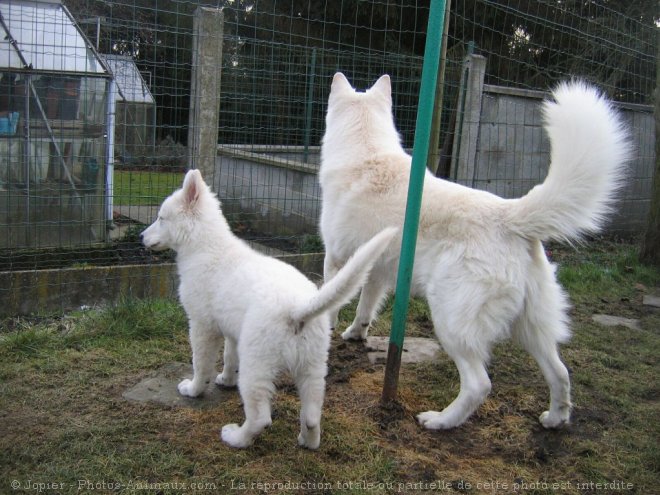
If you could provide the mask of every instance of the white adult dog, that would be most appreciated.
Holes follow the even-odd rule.
[[[412,290],[428,300],[437,337],[457,367],[460,375],[460,393],[442,412],[430,411],[418,414],[419,423],[429,429],[450,429],[463,423],[483,402],[492,388],[486,368],[493,343],[512,336],[536,359],[550,388],[550,409],[540,415],[540,422],[548,429],[569,423],[571,405],[569,375],[559,356],[558,345],[569,338],[567,299],[555,278],[554,267],[547,260],[541,240],[577,240],[586,233],[596,232],[609,211],[629,153],[627,133],[610,105],[595,89],[580,81],[560,84],[553,94],[555,102],[544,102],[545,127],[551,142],[551,163],[546,180],[521,198],[509,200],[439,179],[428,173],[425,178]],[[325,280],[332,280],[354,249],[384,227],[402,225],[412,158],[403,151],[393,119],[390,78],[384,74],[367,92],[356,92],[341,72],[333,77],[322,144],[320,178],[323,199],[320,226],[326,249]],[[344,339],[364,339],[385,293],[394,286],[400,244],[393,243],[371,272],[361,294],[354,321],[342,335]]]
[[[239,387],[246,418],[242,426],[231,424],[223,427],[221,435],[224,441],[234,447],[248,447],[262,430],[271,424],[271,398],[274,391],[274,379],[283,371],[290,372],[297,386],[301,401],[299,444],[311,449],[318,448],[320,441],[320,423],[331,330],[328,311],[337,309],[355,295],[366,279],[369,271],[399,229],[393,228],[384,229],[358,250],[352,258],[334,278],[319,289],[295,268],[283,262],[256,252],[244,242],[233,235],[220,209],[219,201],[204,182],[199,171],[191,170],[186,174],[183,186],[163,202],[156,221],[142,233],[144,245],[155,250],[171,248],[177,252],[177,268],[180,279],[179,296],[189,318],[189,334],[193,355],[194,378],[179,382],[178,389],[183,396],[196,397],[203,393],[213,377],[218,385]],[[224,335],[224,365],[222,373],[216,376],[215,365]]]

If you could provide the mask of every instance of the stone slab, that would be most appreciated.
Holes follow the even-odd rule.
[[[658,308],[660,308],[660,296],[650,295],[644,295],[643,298],[643,305]]]
[[[211,382],[205,392],[199,398],[192,398],[181,396],[177,389],[178,383],[185,378],[192,378],[193,374],[192,366],[190,364],[174,362],[168,364],[157,370],[150,376],[144,379],[123,393],[123,397],[128,400],[144,403],[152,403],[170,407],[182,407],[194,409],[202,409],[215,407],[238,393],[236,389],[229,389],[221,388]]]
[[[623,326],[633,330],[641,330],[639,320],[620,317],[616,316],[600,314],[595,314],[592,316],[592,320],[602,325],[611,327],[616,326]]]
[[[404,341],[401,362],[404,364],[426,362],[436,360],[441,350],[439,343],[434,339],[430,338],[412,337],[406,337]],[[387,360],[387,355],[389,344],[389,337],[370,336],[366,338],[365,346],[369,359],[372,364],[385,364]]]

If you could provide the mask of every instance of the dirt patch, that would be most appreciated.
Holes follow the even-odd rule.
[[[326,378],[327,385],[348,383],[353,376],[359,371],[365,371],[370,373],[374,373],[378,367],[371,364],[364,349],[364,345],[359,342],[348,342],[344,341],[339,338],[333,338],[329,355],[328,366],[328,374]]]

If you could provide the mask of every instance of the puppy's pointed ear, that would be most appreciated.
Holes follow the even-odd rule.
[[[186,204],[188,207],[192,207],[196,206],[204,187],[204,182],[200,173],[199,170],[194,169],[189,171],[188,171],[184,179],[183,186],[183,191]]]
[[[353,89],[346,77],[340,72],[338,72],[334,75],[331,87],[331,94],[336,94],[347,91],[353,91]]]
[[[390,76],[384,73],[374,84],[370,89],[370,90],[378,93],[385,97],[387,100],[391,101],[391,83]]]

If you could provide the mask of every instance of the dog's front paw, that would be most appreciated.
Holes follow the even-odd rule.
[[[222,429],[221,433],[221,437],[222,441],[232,447],[237,448],[245,448],[249,447],[252,443],[252,438],[246,438],[242,429],[238,424],[226,424]]]
[[[238,375],[237,372],[229,373],[227,374],[223,373],[218,374],[215,380],[215,384],[221,387],[231,388],[235,388],[237,385],[237,379]]]
[[[539,420],[543,427],[547,429],[557,429],[562,428],[569,425],[570,421],[570,415],[568,412],[565,414],[553,414],[549,411],[545,411],[540,415]]]
[[[298,437],[298,444],[301,446],[311,450],[317,450],[320,445],[320,427],[315,428],[306,430],[305,432],[301,431]]]
[[[193,385],[193,381],[189,379],[185,379],[179,383],[177,388],[180,394],[186,397],[198,397],[203,391],[198,391],[194,389]]]

